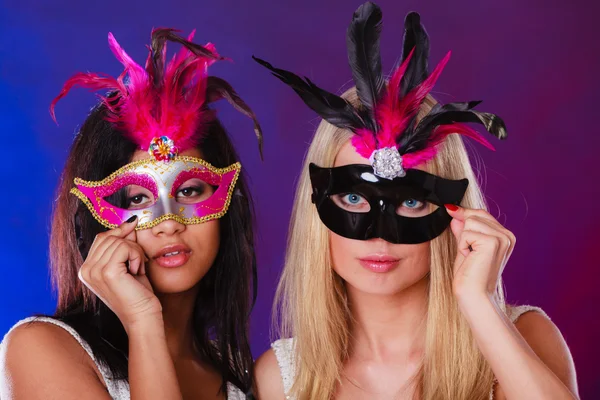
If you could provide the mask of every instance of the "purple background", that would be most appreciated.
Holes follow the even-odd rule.
[[[5,223],[1,235],[3,259],[0,282],[0,335],[19,319],[38,312],[52,313],[54,305],[47,270],[47,242],[53,195],[73,134],[96,99],[80,89],[58,104],[57,115],[60,126],[53,125],[48,113],[48,104],[72,72],[90,70],[118,75],[122,70],[107,48],[106,32],[111,31],[138,63],[145,59],[150,30],[154,26],[176,27],[186,32],[197,27],[197,41],[213,41],[221,53],[235,61],[216,64],[210,72],[229,80],[262,120],[265,136],[265,162],[260,164],[250,122],[223,104],[218,108],[241,154],[257,204],[259,273],[259,295],[252,322],[252,346],[256,357],[268,347],[270,311],[275,287],[281,268],[295,183],[305,151],[318,120],[291,91],[251,60],[253,54],[309,77],[333,92],[349,87],[350,77],[345,50],[345,29],[359,1],[305,0],[301,2],[251,1],[104,1],[102,6],[75,0],[46,2],[5,0],[0,11],[0,112],[2,147],[0,183]],[[381,0],[384,17],[382,48],[384,69],[390,70],[401,51],[402,21],[406,11],[419,11],[432,39],[432,65],[451,49],[454,54],[435,90],[440,101],[485,99],[482,109],[504,116],[509,128],[509,140],[498,144],[496,153],[478,147],[479,156],[484,163],[485,190],[493,212],[520,240],[504,275],[510,302],[540,305],[559,326],[571,348],[576,363],[582,398],[592,398],[600,394],[599,368],[600,304],[598,249],[600,212],[594,203],[598,196],[600,133],[595,122],[600,81],[596,77],[600,67],[596,9],[592,10],[584,0],[566,2],[554,0],[487,2],[477,1],[429,2]]]

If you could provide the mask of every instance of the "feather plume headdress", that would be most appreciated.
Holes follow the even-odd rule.
[[[208,109],[208,104],[224,98],[239,111],[253,120],[254,128],[259,144],[259,149],[262,159],[262,134],[260,126],[253,112],[226,81],[220,78],[208,75],[208,67],[215,62],[224,58],[217,53],[215,46],[210,43],[204,46],[193,43],[194,31],[186,39],[177,35],[175,29],[159,28],[152,31],[148,57],[144,68],[138,64],[124,51],[111,33],[108,34],[109,46],[118,61],[123,64],[124,70],[117,78],[95,73],[77,73],[68,80],[59,94],[51,103],[50,110],[52,117],[56,121],[54,110],[56,103],[68,93],[75,85],[95,91],[102,90],[110,92],[108,96],[100,96],[101,100],[108,110],[107,119],[129,139],[138,145],[140,149],[146,150],[158,160],[167,161],[173,159],[178,153],[197,145],[203,134],[202,125],[214,118],[214,112]],[[178,43],[183,46],[167,64],[166,47],[168,41]]]
[[[421,24],[419,13],[411,12],[406,17],[402,61],[392,74],[387,84],[382,72],[380,49],[380,36],[382,24],[382,12],[376,4],[368,2],[357,8],[347,32],[348,58],[360,103],[360,107],[355,107],[346,100],[317,86],[308,78],[303,79],[291,72],[274,67],[266,61],[253,57],[257,62],[270,70],[274,75],[292,88],[310,108],[331,124],[355,133],[352,142],[357,152],[370,160],[376,175],[389,179],[405,176],[405,169],[413,168],[435,157],[439,144],[450,134],[460,134],[471,138],[491,149],[492,145],[478,133],[463,123],[477,123],[483,125],[488,132],[500,139],[506,138],[506,129],[503,120],[496,115],[473,110],[479,101],[435,105],[421,120],[417,121],[417,114],[426,97],[432,89],[450,57],[449,52],[429,75],[428,69],[429,37]]]

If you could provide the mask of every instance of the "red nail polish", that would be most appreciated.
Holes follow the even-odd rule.
[[[451,211],[457,211],[459,207],[453,204],[445,204],[444,207]]]

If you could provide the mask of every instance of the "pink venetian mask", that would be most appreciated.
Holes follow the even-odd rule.
[[[110,48],[125,69],[117,78],[95,73],[79,73],[72,76],[52,103],[51,112],[54,118],[54,105],[75,86],[111,93],[115,96],[100,96],[107,111],[106,119],[140,149],[148,152],[153,158],[127,164],[101,181],[92,182],[77,178],[71,192],[84,202],[95,218],[105,227],[113,229],[135,215],[139,218],[136,229],[147,229],[169,219],[185,224],[197,224],[221,217],[227,212],[241,167],[239,162],[224,168],[217,168],[202,159],[177,155],[196,146],[207,132],[207,124],[214,119],[214,113],[207,105],[224,98],[238,110],[253,120],[260,151],[262,144],[262,132],[254,114],[226,81],[208,75],[208,67],[218,60],[223,60],[211,43],[201,46],[192,42],[194,32],[186,39],[177,35],[175,29],[159,28],[152,31],[151,45],[145,67],[138,64],[124,51],[110,32],[108,38]],[[183,44],[182,48],[171,60],[167,60],[166,45],[168,41]]]
[[[239,162],[225,168],[217,168],[202,159],[184,156],[176,156],[169,163],[153,159],[145,159],[127,164],[106,178],[100,181],[88,181],[78,178],[74,180],[76,187],[70,191],[84,202],[97,220],[104,226],[110,229],[115,228],[134,215],[138,216],[137,230],[150,228],[163,221],[171,219],[187,225],[201,223],[221,217],[227,212],[241,167]]]

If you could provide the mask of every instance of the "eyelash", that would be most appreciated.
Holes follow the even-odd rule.
[[[196,195],[200,195],[204,192],[204,188],[201,186],[190,186],[178,190],[176,194],[176,197],[182,192],[186,190],[191,190],[191,191],[196,193]],[[192,197],[191,195],[189,196],[182,196],[185,197]]]
[[[340,197],[343,203],[344,203],[350,206],[357,206],[366,202],[366,199],[362,196],[359,195],[355,193],[349,193],[345,194],[340,196]],[[423,208],[425,205],[425,203],[416,199],[410,199],[405,200],[400,205],[409,208],[413,210],[417,210]],[[347,197],[352,195],[358,197],[358,201],[357,203],[353,203],[346,200]],[[409,201],[413,201],[417,203],[418,204],[414,207],[410,207],[404,204]]]
[[[368,204],[367,200],[362,196],[356,193],[348,193],[344,194],[340,194],[339,197],[339,201],[344,204],[345,207],[357,209],[362,207],[366,204]],[[354,196],[358,197],[358,202],[356,203],[352,203],[345,199],[349,196]]]
[[[138,194],[133,196],[127,197],[126,202],[126,207],[129,208],[132,204],[137,205],[142,204],[144,199],[149,199],[148,196],[147,196],[143,194]],[[137,199],[135,198],[140,198],[140,202],[136,203],[134,203],[134,199]]]
[[[131,196],[126,199],[126,207],[129,208],[132,204],[137,205],[142,204],[144,199],[149,199],[147,195],[141,194],[136,194],[138,195]],[[176,194],[178,197],[183,191],[187,190],[191,190],[194,194],[187,196],[183,195],[182,197],[191,197],[195,195],[197,196],[203,194],[204,188],[200,186],[190,186],[185,188],[179,189]],[[136,203],[133,201],[137,198],[140,198],[140,201]]]
[[[423,202],[413,198],[403,201],[400,205],[401,207],[405,207],[411,210],[420,210],[424,207],[426,203]],[[413,207],[405,206],[405,203],[411,200],[417,202],[417,206]]]

